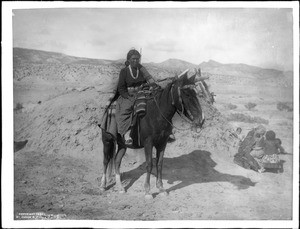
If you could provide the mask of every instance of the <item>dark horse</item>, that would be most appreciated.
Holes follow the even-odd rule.
[[[161,193],[167,194],[163,187],[162,176],[162,170],[164,153],[169,137],[172,132],[172,119],[176,112],[182,114],[186,117],[197,127],[201,127],[204,121],[202,110],[195,91],[195,75],[189,78],[187,76],[187,72],[181,76],[176,77],[163,89],[156,94],[153,99],[148,100],[147,105],[147,113],[140,121],[140,140],[141,144],[139,148],[144,147],[145,153],[147,173],[144,186],[146,198],[152,198],[150,191],[150,176],[152,169],[152,151],[154,146],[156,149],[156,161],[157,175],[156,186]],[[127,148],[124,143],[124,139],[118,134],[117,140],[109,133],[102,129],[102,139],[104,146],[103,174],[100,187],[101,191],[104,191],[106,186],[106,179],[108,164],[111,163],[114,165],[116,177],[116,186],[120,192],[125,192],[125,190],[121,183],[120,170],[120,165]],[[116,145],[117,142],[118,148],[115,152]]]

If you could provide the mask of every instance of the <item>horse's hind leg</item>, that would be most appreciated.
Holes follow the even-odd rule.
[[[101,179],[100,190],[101,191],[105,191],[107,181],[107,177],[108,175],[110,176],[112,164],[113,164],[113,159],[115,147],[115,143],[113,139],[109,134],[102,132],[103,150],[103,174]],[[108,170],[109,166],[111,168]]]
[[[116,183],[117,189],[118,189],[120,193],[124,193],[125,191],[124,187],[122,185],[120,171],[120,167],[122,159],[126,151],[126,147],[122,145],[118,144],[118,148],[117,153],[115,157],[115,167],[116,179]]]
[[[162,146],[164,147],[157,147],[156,150],[156,165],[157,173],[156,186],[159,190],[159,192],[164,194],[167,195],[167,193],[163,186],[162,177],[162,173],[163,161],[164,153],[166,145]]]

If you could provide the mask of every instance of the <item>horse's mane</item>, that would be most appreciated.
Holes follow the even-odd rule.
[[[160,101],[165,98],[167,99],[170,96],[168,96],[170,92],[172,86],[174,82],[173,81],[169,83],[163,88],[159,89],[159,93],[158,91],[156,98],[158,98],[156,99]]]

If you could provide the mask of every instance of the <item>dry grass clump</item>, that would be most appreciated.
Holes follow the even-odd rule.
[[[258,105],[256,104],[251,102],[247,102],[249,103],[245,104],[245,107],[249,110],[255,109],[254,108]]]
[[[269,122],[269,121],[265,119],[258,117],[251,117],[251,116],[240,113],[233,113],[231,114],[227,117],[228,122],[229,121],[233,121],[249,123],[268,124]]]
[[[289,102],[278,102],[277,105],[277,109],[281,111],[283,111],[292,112],[293,110],[293,104]]]
[[[233,110],[237,108],[237,105],[236,105],[229,103],[230,104],[226,104],[224,105],[226,109],[231,110]]]
[[[15,106],[14,111],[19,111],[23,109],[24,108],[22,104],[22,103],[17,102],[19,103],[16,104],[16,108]]]
[[[292,122],[284,121],[283,122],[279,122],[278,124],[279,126],[283,126],[292,127],[293,125],[293,123]]]

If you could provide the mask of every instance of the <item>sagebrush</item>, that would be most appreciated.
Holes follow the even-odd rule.
[[[17,103],[15,108],[13,109],[16,111],[18,111],[24,108],[22,104],[23,103]]]
[[[257,105],[256,103],[248,102],[249,103],[245,104],[245,107],[249,110],[250,110],[254,109]]]
[[[240,113],[233,113],[231,114],[227,117],[228,122],[229,121],[233,121],[249,123],[268,124],[269,122],[269,121],[265,119],[258,117],[251,117],[251,116]]]
[[[236,105],[229,103],[230,104],[226,104],[225,107],[230,110],[233,110],[237,108],[237,105]]]
[[[285,111],[292,112],[293,110],[293,104],[289,102],[278,102],[277,105],[277,109],[281,111]]]

